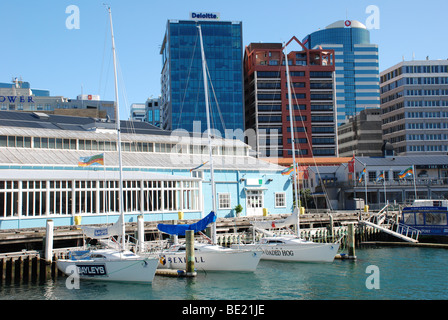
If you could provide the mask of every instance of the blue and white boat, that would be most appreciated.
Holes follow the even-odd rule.
[[[448,236],[448,200],[415,200],[412,205],[404,208],[402,210],[401,218],[403,223],[420,231],[422,236]]]

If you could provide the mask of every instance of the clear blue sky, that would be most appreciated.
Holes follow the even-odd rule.
[[[0,24],[1,36],[0,59],[0,82],[10,82],[13,77],[19,77],[31,83],[32,88],[50,90],[50,94],[73,98],[81,93],[81,85],[85,94],[99,94],[103,100],[114,100],[113,71],[108,16],[103,2],[110,3],[112,10],[117,51],[120,67],[120,89],[126,94],[120,94],[121,114],[122,119],[128,119],[130,104],[144,102],[150,96],[157,97],[160,93],[161,58],[159,52],[168,19],[189,19],[189,12],[219,12],[223,21],[243,21],[243,46],[253,42],[285,42],[295,35],[300,40],[305,36],[338,20],[352,19],[365,23],[370,14],[365,11],[370,4],[379,8],[379,30],[371,29],[371,42],[379,45],[381,71],[401,61],[403,57],[410,61],[414,52],[416,60],[424,59],[428,56],[432,59],[448,59],[448,36],[446,24],[448,2],[444,0],[407,1],[389,0],[331,0],[311,1],[289,0],[280,1],[222,0],[141,0],[81,0],[43,0],[35,1],[0,1]],[[69,16],[65,9],[70,5],[78,6],[80,13],[80,29],[66,29],[66,21]]]

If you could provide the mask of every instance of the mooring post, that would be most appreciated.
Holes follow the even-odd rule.
[[[348,253],[348,258],[352,259],[356,259],[355,250],[355,232],[354,223],[350,223],[349,225],[348,223],[347,241]]]
[[[330,237],[330,241],[333,242],[334,240],[334,219],[332,214],[329,214],[329,229],[328,229]]]
[[[194,260],[195,262],[194,249],[194,231],[192,230],[187,230],[185,236],[186,234],[186,272],[187,276],[191,275],[195,275],[195,265]]]
[[[138,218],[138,240],[138,252],[143,252],[144,250],[144,240],[145,242],[144,235],[144,219],[143,215],[139,215]]]
[[[53,254],[53,228],[54,224],[53,220],[47,220],[46,227],[45,249],[45,257],[46,263],[50,264],[52,262]]]

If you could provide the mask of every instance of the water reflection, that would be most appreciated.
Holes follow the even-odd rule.
[[[30,299],[34,300],[167,300],[248,300],[346,299],[448,299],[448,290],[445,279],[448,266],[448,250],[423,248],[382,248],[357,250],[358,259],[354,261],[346,261],[336,260],[330,264],[310,263],[289,263],[270,261],[261,261],[256,271],[252,273],[218,272],[198,272],[197,278],[172,278],[156,276],[152,284],[113,283],[94,281],[81,281],[79,290],[67,288],[65,284],[66,277],[61,277],[43,282],[13,283],[1,283],[0,288],[0,300]],[[366,268],[371,265],[378,266],[380,281],[380,289],[367,289],[366,284],[367,275]]]

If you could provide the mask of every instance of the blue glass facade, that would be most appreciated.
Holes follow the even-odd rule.
[[[336,82],[336,86],[337,120],[339,125],[347,121],[349,117],[353,116],[366,108],[379,108],[380,104],[379,79],[379,70],[378,49],[377,45],[370,44],[370,33],[364,26],[356,21],[356,26],[346,27],[343,20],[329,26],[325,29],[314,32],[304,38],[303,41],[308,48],[315,48],[321,46],[322,48],[335,50]]]
[[[174,130],[180,128],[192,132],[194,121],[201,121],[201,132],[206,131],[206,115],[203,80],[201,53],[199,35],[197,25],[201,25],[203,37],[205,55],[209,72],[210,80],[209,84],[212,127],[220,131],[224,137],[225,129],[244,129],[242,43],[242,22],[172,20],[167,23],[165,39],[161,51],[163,62],[162,80],[161,119],[163,123],[163,128]]]

